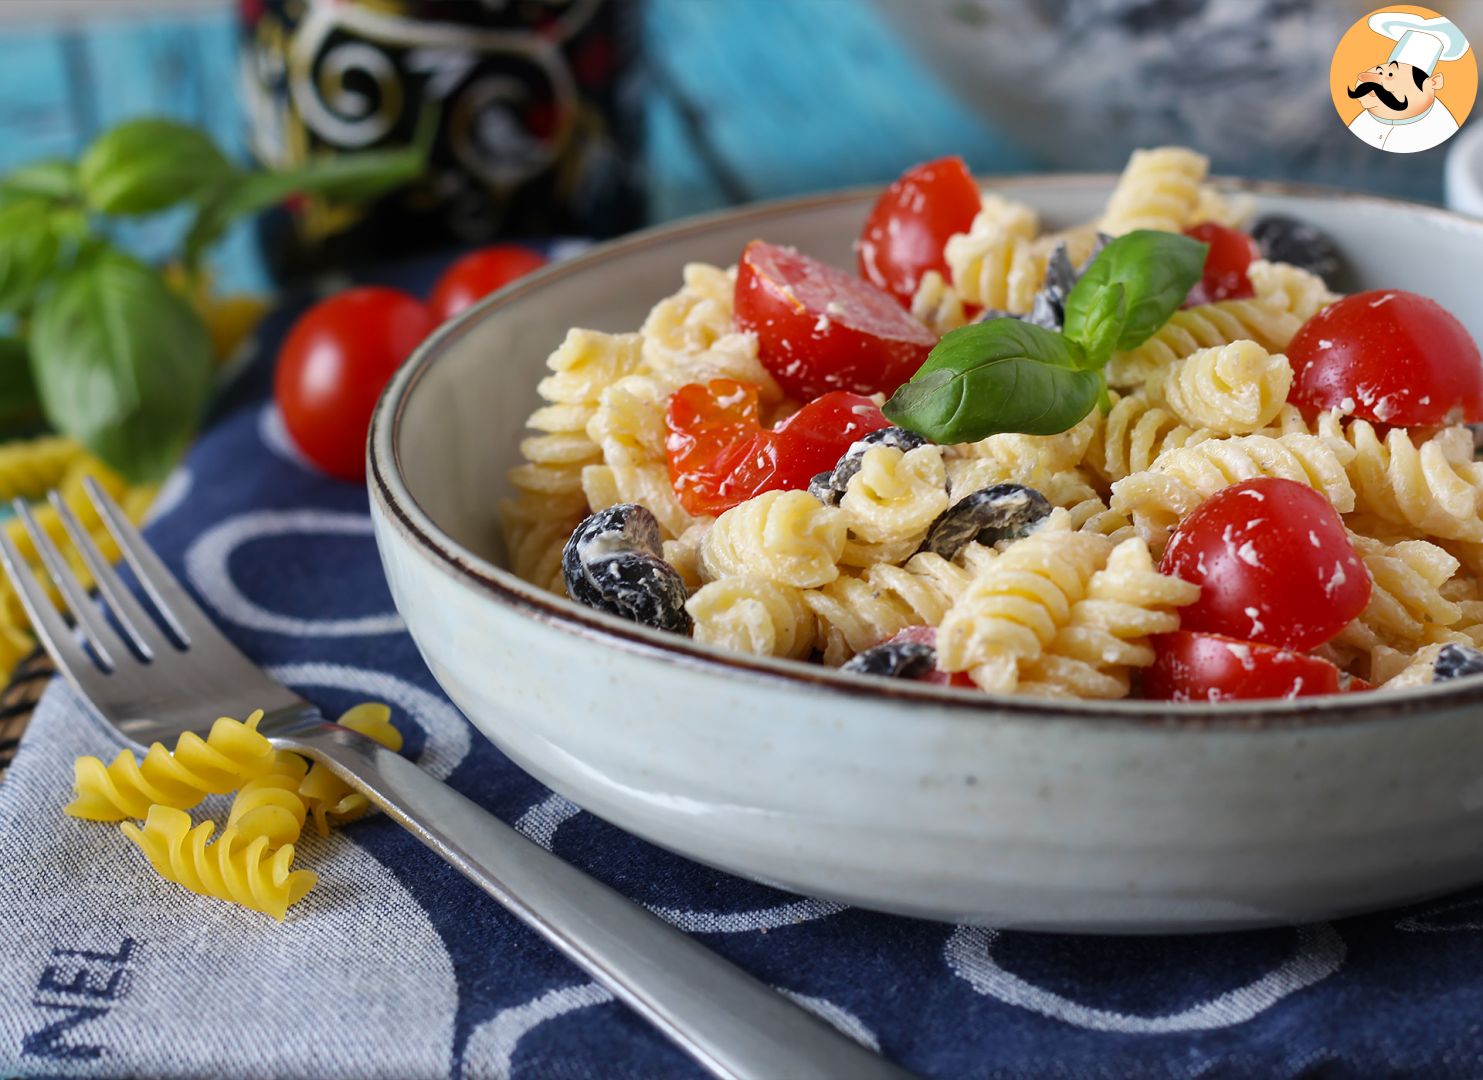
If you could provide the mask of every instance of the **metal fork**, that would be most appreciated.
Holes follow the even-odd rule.
[[[86,491],[150,600],[159,623],[129,590],[56,491],[49,497],[119,630],[115,630],[21,499],[15,508],[73,619],[70,626],[6,534],[0,530],[0,559],[48,653],[72,687],[125,736],[141,744],[172,741],[188,730],[205,737],[214,717],[265,710],[259,729],[275,745],[324,763],[717,1076],[750,1080],[823,1077],[898,1078],[907,1075],[642,908],[546,851],[399,755],[322,717],[318,709],[266,675],[221,634],[109,497],[90,479]]]

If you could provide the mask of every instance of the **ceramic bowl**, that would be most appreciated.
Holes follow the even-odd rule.
[[[427,664],[448,695],[498,747],[542,782],[631,833],[724,870],[823,898],[935,919],[1062,931],[1129,932],[1199,931],[1318,920],[1435,895],[1483,879],[1483,681],[1470,679],[1411,692],[1221,707],[1044,702],[852,676],[810,665],[732,655],[596,613],[522,583],[502,568],[496,511],[546,357],[571,324],[611,331],[636,329],[652,303],[676,289],[684,261],[733,262],[746,241],[761,236],[852,266],[850,246],[875,192],[859,191],[751,207],[638,234],[553,267],[502,292],[435,334],[394,377],[372,421],[368,478],[376,536],[393,596]],[[1483,255],[1483,226],[1441,210],[1315,189],[1247,185],[1261,209],[1305,218],[1332,234],[1346,252],[1355,287],[1397,285],[1438,298],[1483,339],[1483,309],[1473,294]],[[1111,177],[1063,175],[992,182],[999,193],[1035,204],[1050,228],[1092,217],[1110,192]]]

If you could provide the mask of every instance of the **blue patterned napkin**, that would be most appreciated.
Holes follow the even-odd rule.
[[[377,562],[363,490],[319,477],[298,460],[268,399],[268,362],[294,311],[280,311],[263,330],[261,354],[165,492],[148,535],[224,628],[253,658],[333,714],[362,699],[388,701],[420,763],[543,845],[646,905],[857,1038],[923,1075],[938,1077],[1483,1075],[1483,893],[1331,925],[1207,937],[1122,939],[1039,936],[894,918],[791,895],[723,875],[637,841],[538,785],[482,739],[442,696],[396,617]],[[323,841],[306,834],[299,863],[318,871],[321,884],[282,923],[189,893],[156,878],[116,828],[62,817],[76,754],[112,755],[118,741],[58,683],[47,692],[0,793],[0,1074],[28,1076],[397,1077],[698,1077],[697,1067],[391,821],[370,817]],[[427,275],[411,271],[395,284],[422,287]]]

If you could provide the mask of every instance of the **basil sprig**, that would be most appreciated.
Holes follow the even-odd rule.
[[[1066,431],[1082,420],[1106,393],[1104,368],[1114,352],[1134,348],[1152,336],[1176,312],[1202,274],[1208,246],[1183,235],[1141,229],[1111,241],[1091,263],[1067,296],[1063,331],[1057,333],[1008,317],[967,325],[944,336],[915,375],[892,396],[882,410],[891,422],[941,444],[970,442],[1008,431],[1042,436]]]
[[[52,159],[25,164],[0,177],[0,327],[25,336],[0,339],[0,438],[35,428],[38,416],[52,429],[76,439],[131,481],[158,481],[172,468],[197,427],[213,388],[215,371],[209,335],[200,313],[186,297],[198,283],[199,260],[234,222],[298,192],[346,202],[368,201],[421,175],[437,116],[426,114],[412,145],[310,160],[290,170],[266,171],[239,168],[205,134],[187,125],[158,118],[133,119],[101,134],[75,163]],[[128,257],[112,245],[113,219],[139,217],[167,210],[193,215],[181,251],[186,287],[170,284],[161,270]]]

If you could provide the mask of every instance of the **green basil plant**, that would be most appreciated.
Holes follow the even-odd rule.
[[[198,274],[202,257],[236,219],[268,208],[295,192],[348,200],[366,200],[418,177],[425,163],[425,133],[412,146],[331,158],[283,171],[243,170],[228,160],[208,136],[189,125],[154,117],[125,122],[99,136],[76,162],[50,160],[25,164],[0,178],[0,323],[11,330],[0,337],[0,434],[40,418],[51,428],[76,440],[133,482],[157,482],[173,466],[196,430],[213,388],[214,364],[207,330],[195,308],[167,284],[160,269],[140,262],[115,246],[109,235],[110,219],[142,216],[185,207],[193,213],[181,260],[189,276]]]

